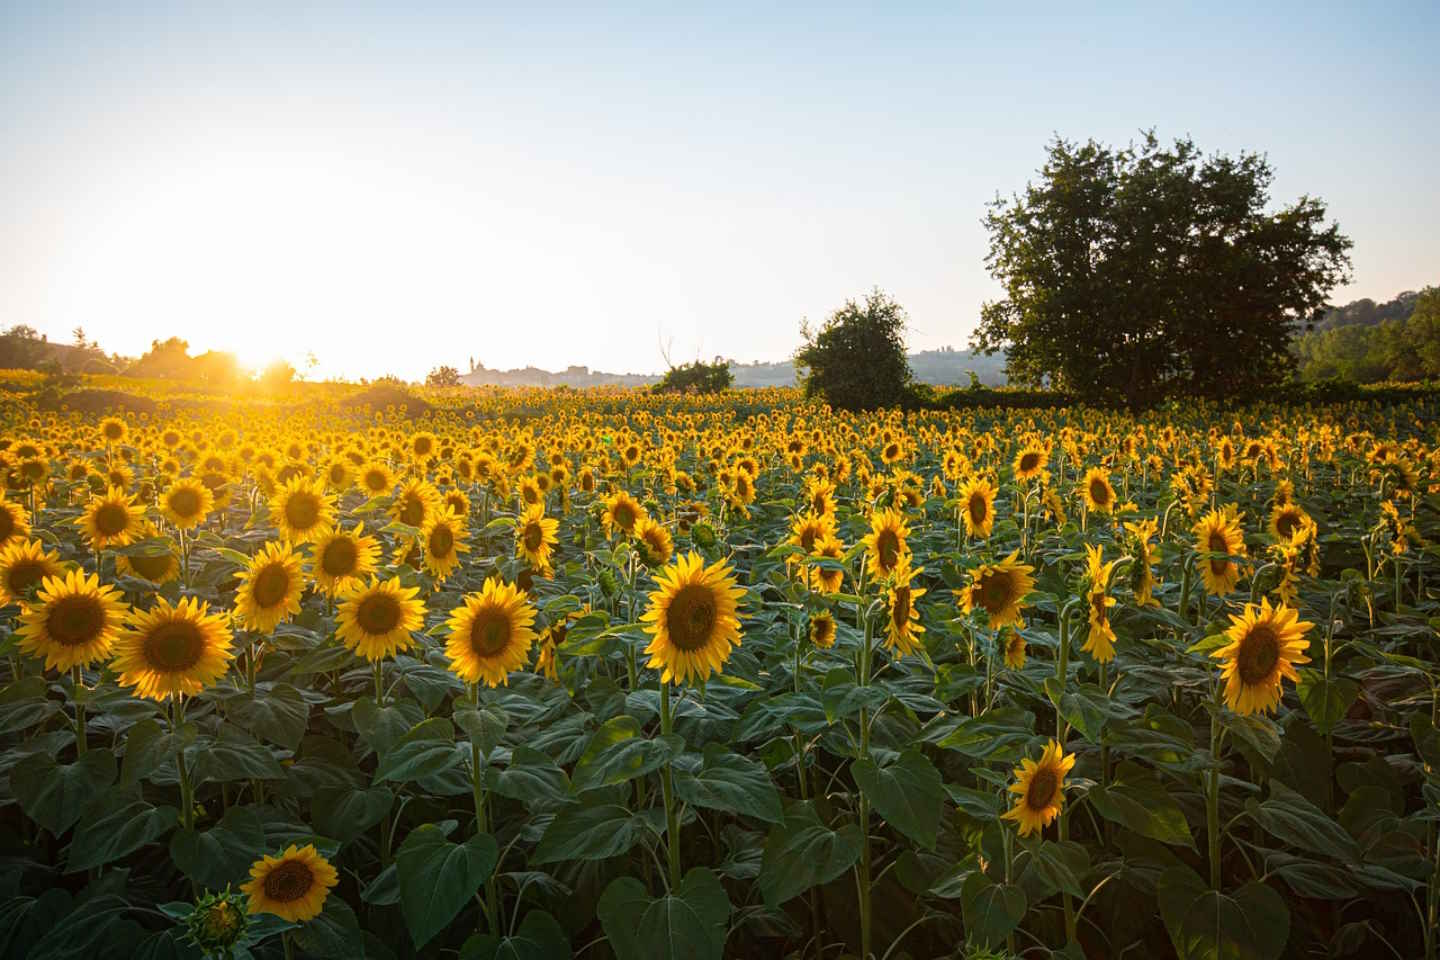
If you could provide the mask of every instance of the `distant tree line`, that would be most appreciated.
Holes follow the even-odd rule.
[[[1431,286],[1418,293],[1410,291],[1382,304],[1366,298],[1331,310],[1310,331],[1296,337],[1291,348],[1304,380],[1340,379],[1363,383],[1440,378],[1440,287]]]

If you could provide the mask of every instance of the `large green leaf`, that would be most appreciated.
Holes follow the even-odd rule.
[[[1330,733],[1351,707],[1359,693],[1359,685],[1353,680],[1341,677],[1325,677],[1324,673],[1313,669],[1302,668],[1298,671],[1300,678],[1296,692],[1315,730],[1322,735]]]
[[[766,840],[758,882],[767,903],[774,907],[817,885],[827,883],[842,874],[860,859],[863,834],[857,823],[847,823],[838,830],[831,830],[819,818],[811,801],[793,803],[786,809],[784,821],[772,828]]]
[[[317,792],[312,802],[311,811],[315,826],[321,833],[344,843],[363,835],[389,813],[394,801],[394,794],[387,786],[379,785],[367,788],[349,789],[328,789]]]
[[[246,729],[259,740],[277,744],[293,751],[298,747],[307,729],[310,707],[301,692],[286,682],[260,685],[253,697],[243,694],[226,701],[227,717]]]
[[[468,705],[456,708],[452,715],[454,722],[466,735],[471,741],[480,747],[482,756],[488,757],[500,743],[508,727],[509,719],[504,709],[495,704],[481,704],[478,708]]]
[[[688,872],[676,888],[658,899],[651,899],[643,883],[632,877],[621,877],[609,883],[597,906],[597,914],[611,946],[619,960],[721,960],[726,938],[726,925],[731,907],[727,894],[715,874],[706,868],[695,868]]]
[[[1288,937],[1290,917],[1283,898],[1273,889],[1255,880],[1229,892],[1213,891],[1187,866],[1167,868],[1158,879],[1158,896],[1161,915],[1179,960],[1275,960],[1283,953]]]
[[[364,937],[357,918],[349,904],[341,896],[331,895],[326,899],[321,915],[300,925],[292,934],[296,945],[304,956],[337,960],[351,960],[364,955]]]
[[[263,815],[253,807],[237,806],[226,812],[219,822],[206,831],[179,830],[170,838],[170,856],[175,865],[201,888],[220,889],[227,884],[238,884],[245,879],[250,866],[268,848]]]
[[[663,811],[632,814],[628,808],[617,804],[599,804],[566,809],[549,824],[538,844],[532,862],[538,864],[571,860],[594,860],[605,859],[624,853],[663,823]]]
[[[489,766],[485,772],[487,789],[498,795],[525,802],[530,805],[549,809],[575,802],[568,775],[546,754],[522,745],[513,750],[507,767]]]
[[[491,874],[498,860],[499,849],[491,835],[479,834],[462,843],[451,843],[438,825],[425,824],[409,832],[396,855],[402,914],[417,950],[423,947],[451,922]]]
[[[764,764],[746,758],[719,744],[711,743],[704,748],[702,766],[694,772],[678,771],[675,778],[675,792],[681,800],[694,806],[722,810],[755,817],[775,824],[783,820],[783,810],[779,794]]]
[[[491,934],[476,934],[466,941],[460,952],[460,960],[569,960],[572,956],[569,938],[556,919],[546,911],[533,909],[525,914],[518,929],[512,934],[502,937]]]
[[[157,807],[142,800],[128,800],[118,795],[104,801],[78,824],[67,852],[66,872],[74,873],[120,860],[161,837],[175,826],[177,810],[173,807],[164,806]]]
[[[402,782],[416,780],[439,773],[468,760],[469,750],[455,743],[453,726],[450,720],[442,717],[423,721],[415,726],[383,752],[373,778],[374,783],[390,780]]]
[[[59,765],[51,757],[41,754],[31,755],[20,761],[11,771],[11,788],[23,811],[34,821],[56,835],[63,833],[78,821],[85,809],[115,782],[117,771],[116,758],[106,749],[94,749],[88,751],[72,764]]]
[[[1261,803],[1251,800],[1247,802],[1247,811],[1267,832],[1283,841],[1301,849],[1353,863],[1360,861],[1360,851],[1354,840],[1343,828],[1307,799],[1278,780],[1270,780],[1270,798]]]
[[[577,792],[614,785],[659,769],[684,750],[684,741],[674,734],[652,740],[642,737],[638,720],[628,715],[621,715],[604,722],[593,735],[574,769],[572,782]]]
[[[1143,836],[1171,844],[1194,847],[1193,837],[1184,813],[1166,786],[1137,765],[1122,762],[1110,787],[1095,787],[1089,791],[1088,800],[1101,816]]]
[[[940,773],[924,755],[912,749],[901,754],[895,762],[883,767],[868,758],[851,763],[851,773],[859,787],[882,818],[897,830],[926,849],[934,849],[946,793]]]
[[[285,772],[269,748],[235,728],[223,727],[221,736],[216,738],[201,738],[186,748],[185,757],[191,768],[191,779],[196,784],[255,779],[261,780],[284,779]]]
[[[968,942],[981,945],[1000,945],[1019,924],[1028,909],[1028,900],[1023,890],[1018,885],[993,883],[983,872],[977,870],[969,874],[963,883],[961,897],[963,914]]]

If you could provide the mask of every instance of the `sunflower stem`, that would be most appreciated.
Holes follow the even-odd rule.
[[[183,745],[180,730],[184,722],[184,706],[183,695],[176,695],[172,702],[172,732],[176,741],[176,763],[181,795],[180,823],[183,829],[188,830],[193,828],[194,810],[193,788],[185,762]]]
[[[861,946],[861,959],[868,960],[871,956],[872,926],[871,897],[871,854],[868,830],[870,815],[870,805],[868,797],[861,790],[859,806],[859,822],[862,843],[858,889],[860,904]],[[864,688],[869,685],[871,669],[871,647],[872,633],[871,620],[868,610],[862,613],[863,643],[861,651],[859,685]],[[859,713],[860,735],[860,758],[866,761],[869,757],[870,726],[868,709],[862,706]]]
[[[373,673],[375,692],[375,701],[378,707],[383,707],[383,667],[382,660],[376,659],[373,663]]]
[[[1220,775],[1218,754],[1220,741],[1220,703],[1217,683],[1213,699],[1214,707],[1211,714],[1211,769],[1207,772],[1206,794],[1207,838],[1210,881],[1212,889],[1218,893],[1221,888],[1219,805],[1219,791]]]
[[[86,708],[82,695],[84,684],[81,666],[77,664],[73,668],[73,694],[75,702],[75,720],[77,756],[84,756],[87,747]]]
[[[669,888],[673,896],[678,887],[681,879],[681,868],[678,812],[674,802],[671,765],[668,761],[661,770],[663,797],[666,812],[668,865],[670,879]],[[669,737],[673,729],[673,720],[668,682],[661,680],[660,685],[660,702],[661,732],[663,737]]]
[[[476,835],[489,834],[488,800],[483,784],[480,745],[471,739],[471,768],[472,796],[476,821]],[[493,869],[486,881],[486,893],[485,910],[490,931],[494,936],[502,936],[504,932],[500,929],[501,915],[498,900],[498,892]],[[480,704],[479,693],[479,685],[477,681],[473,689],[474,700],[477,710]]]

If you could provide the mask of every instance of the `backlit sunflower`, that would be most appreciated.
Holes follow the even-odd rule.
[[[128,556],[124,554],[116,554],[116,569],[117,575],[134,577],[145,580],[157,586],[179,578],[180,564],[177,550],[172,542],[168,550],[158,555],[140,555]],[[139,539],[159,538],[161,534],[152,521],[146,520],[142,529]]]
[[[1151,565],[1153,560],[1150,541],[1158,531],[1158,525],[1152,517],[1137,521],[1124,523],[1124,529],[1131,535],[1132,555],[1134,559],[1130,572],[1130,585],[1138,606],[1160,606],[1153,596],[1156,581]]]
[[[1017,453],[1013,462],[1013,470],[1015,479],[1020,482],[1024,482],[1039,476],[1045,469],[1048,463],[1048,452],[1044,446],[1037,442],[1029,441]]]
[[[508,684],[508,674],[524,668],[536,636],[532,626],[537,612],[524,592],[515,585],[506,583],[497,577],[489,577],[480,591],[466,595],[462,606],[453,609],[447,626],[450,631],[446,646],[452,672],[468,683],[482,682],[492,687]]]
[[[390,493],[394,487],[394,475],[388,466],[381,462],[372,462],[367,464],[360,470],[358,479],[361,489],[371,498]]]
[[[1210,656],[1222,661],[1221,675],[1225,683],[1225,695],[1228,708],[1242,715],[1273,711],[1280,703],[1283,676],[1297,682],[1299,678],[1294,665],[1311,662],[1303,653],[1310,645],[1305,636],[1315,625],[1300,621],[1296,609],[1283,604],[1274,607],[1263,597],[1259,606],[1247,603],[1242,614],[1230,616],[1232,624],[1227,630],[1228,644],[1211,652]]]
[[[1107,473],[1103,467],[1092,467],[1085,474],[1081,483],[1082,500],[1088,512],[1107,514],[1115,507],[1116,495]]]
[[[124,441],[128,434],[128,427],[122,419],[111,416],[101,420],[98,426],[98,431],[103,442],[107,444],[116,444]]]
[[[445,580],[460,563],[460,553],[469,552],[468,529],[464,519],[458,516],[448,507],[441,507],[437,505],[430,513],[426,525],[422,528],[423,560],[424,567],[437,580]]]
[[[835,521],[832,514],[818,514],[812,511],[808,511],[795,517],[792,521],[790,535],[786,543],[800,548],[807,555],[813,554],[817,546],[825,537],[833,535],[835,531]],[[789,558],[793,561],[798,562],[797,558]]]
[[[57,553],[48,550],[40,540],[29,541],[19,540],[9,544],[0,551],[0,606],[5,606],[25,599],[30,590],[40,585],[45,578],[59,576],[66,570]]]
[[[184,478],[173,483],[161,496],[160,505],[163,516],[178,529],[189,530],[200,525],[214,508],[215,499],[209,488],[195,478]]]
[[[821,611],[812,615],[809,620],[808,635],[811,642],[817,649],[828,649],[834,646],[837,632],[837,624],[832,614],[827,611]]]
[[[1269,530],[1276,539],[1283,542],[1288,541],[1309,517],[1305,510],[1299,504],[1292,502],[1274,506],[1269,521]]]
[[[836,509],[835,492],[835,485],[824,478],[812,478],[807,484],[806,498],[808,503],[810,512],[819,516],[828,516],[833,518]]]
[[[151,610],[132,610],[127,617],[127,630],[115,641],[112,668],[120,674],[119,684],[133,688],[137,696],[158,700],[177,695],[194,695],[215,684],[225,673],[234,657],[231,632],[222,613],[209,613],[209,605],[187,596],[173,606],[167,598],[159,597]]]
[[[241,576],[235,603],[235,617],[246,629],[267,634],[272,632],[279,623],[300,611],[300,601],[304,586],[300,555],[288,544],[272,541],[256,553]]]
[[[974,476],[961,489],[959,495],[961,516],[968,536],[984,538],[990,536],[994,520],[994,502],[999,489],[984,476]]]
[[[1025,640],[1019,630],[1011,629],[1001,631],[1000,637],[1003,653],[1003,659],[1007,668],[1019,670],[1024,668],[1027,653]]]
[[[648,666],[662,670],[662,682],[685,682],[692,678],[703,682],[713,672],[720,672],[733,647],[741,644],[738,603],[746,591],[737,586],[731,568],[722,560],[706,566],[699,553],[692,552],[678,558],[656,576],[659,589],[650,593],[648,609],[641,619],[647,623],[646,630],[655,636],[645,651],[650,657]]]
[[[422,530],[438,508],[442,499],[438,489],[434,485],[423,479],[411,479],[403,484],[391,504],[390,513],[393,519],[400,523]]]
[[[320,589],[330,595],[341,594],[375,572],[377,567],[381,544],[373,537],[363,534],[363,524],[357,524],[351,531],[337,527],[314,544],[310,571]]]
[[[543,676],[553,682],[559,682],[557,644],[552,632],[547,630],[541,640],[534,668],[534,672]]]
[[[105,494],[92,497],[81,516],[74,521],[83,529],[93,549],[103,549],[114,546],[125,546],[137,539],[143,527],[144,508],[136,504],[120,487],[110,487]]]
[[[872,531],[861,540],[867,551],[867,569],[875,579],[883,579],[894,573],[910,555],[907,539],[910,531],[905,518],[898,510],[880,509],[873,512],[870,519]]]
[[[331,889],[338,884],[338,872],[311,844],[301,848],[293,844],[277,856],[265,855],[250,868],[251,879],[239,888],[249,899],[247,913],[270,913],[292,923],[312,920],[320,914]]]
[[[73,570],[67,574],[44,579],[34,604],[25,606],[18,631],[20,649],[28,654],[44,658],[46,668],[61,671],[107,659],[122,627],[127,609],[120,594],[113,587],[101,585],[96,575]]]
[[[1060,813],[1064,802],[1065,777],[1075,764],[1075,755],[1065,753],[1061,745],[1051,739],[1038,763],[1025,757],[1013,772],[1018,781],[1007,789],[1018,796],[1015,805],[1001,818],[1016,821],[1021,837],[1044,830]]]
[[[516,556],[523,557],[532,568],[545,573],[551,571],[552,553],[557,541],[558,520],[545,516],[544,504],[537,504],[527,509],[518,519],[516,526]]]
[[[970,571],[971,584],[955,592],[963,612],[968,615],[976,609],[983,609],[988,616],[988,626],[993,629],[1010,626],[1021,630],[1024,626],[1022,611],[1024,598],[1035,586],[1032,566],[1018,561],[1018,549],[997,564],[984,564]]]
[[[836,561],[837,565],[832,568],[816,566],[811,567],[809,572],[811,589],[823,593],[833,594],[841,590],[845,573],[843,565],[838,565],[843,560],[845,549],[843,542],[833,535],[825,537],[817,544],[813,556],[819,559]]]
[[[913,586],[912,582],[915,577],[923,573],[923,569],[911,570],[907,564],[895,572],[887,593],[887,608],[888,612],[886,642],[900,657],[920,650],[921,641],[919,635],[926,631],[920,623],[916,601],[926,593],[926,589]]]
[[[636,525],[647,514],[643,507],[627,491],[619,490],[604,500],[604,511],[602,520],[607,536],[613,539],[617,534],[627,537],[632,536]]]
[[[646,565],[653,568],[662,566],[670,561],[673,554],[673,540],[667,527],[663,524],[646,517],[637,523],[635,529],[636,544]]]
[[[1091,654],[1097,662],[1106,663],[1114,659],[1116,637],[1110,622],[1109,609],[1116,604],[1116,599],[1108,593],[1110,575],[1117,561],[1103,562],[1103,549],[1098,545],[1086,545],[1088,585],[1087,593],[1088,622],[1089,630],[1082,650]]]
[[[326,492],[323,478],[310,479],[302,475],[294,477],[278,488],[270,502],[271,516],[283,539],[294,544],[314,542],[333,529],[335,518],[334,498]]]
[[[31,528],[29,515],[24,507],[4,498],[3,490],[0,490],[0,551],[16,542],[23,542],[30,532]]]
[[[1239,514],[1231,506],[1221,510],[1211,510],[1192,528],[1196,538],[1195,547],[1197,551],[1217,555],[1208,558],[1202,557],[1197,561],[1206,593],[1223,596],[1233,591],[1241,575],[1239,564],[1228,557],[1247,555]]]
[[[337,611],[337,635],[348,649],[373,663],[412,646],[411,632],[423,627],[424,602],[417,599],[419,587],[403,587],[398,577],[383,582],[372,577],[367,586],[352,585]]]

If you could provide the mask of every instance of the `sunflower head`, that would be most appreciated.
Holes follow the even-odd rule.
[[[272,632],[279,623],[300,611],[300,600],[304,585],[300,555],[288,544],[273,542],[266,545],[255,555],[242,575],[236,599],[236,617],[246,628],[264,634]]]
[[[1024,598],[1034,587],[1033,566],[1019,562],[1018,549],[997,564],[985,564],[970,571],[971,584],[956,592],[962,611],[967,615],[979,608],[987,614],[989,628],[994,629],[1009,626],[1019,629],[1024,627],[1022,612]]]
[[[0,490],[0,550],[16,542],[23,541],[30,533],[30,515],[22,505],[4,499],[3,490]]]
[[[1111,513],[1115,506],[1116,496],[1107,471],[1101,467],[1093,467],[1088,470],[1081,481],[1081,497],[1088,511],[1105,514]]]
[[[1007,668],[1019,670],[1024,668],[1026,660],[1026,645],[1023,637],[1019,630],[1013,629],[1003,630],[1002,636],[1003,640],[1002,645],[1004,662]]]
[[[339,527],[318,540],[313,549],[311,573],[320,588],[332,596],[341,593],[371,575],[376,570],[381,546],[374,537],[363,534],[363,524],[357,524],[354,528],[347,531]]]
[[[26,607],[21,617],[19,630],[20,648],[26,653],[44,658],[47,669],[66,671],[76,666],[83,667],[107,658],[122,628],[127,608],[120,595],[113,587],[101,585],[98,576],[73,569],[68,574],[45,578],[34,604]]]
[[[323,478],[310,478],[297,474],[277,489],[270,503],[272,517],[283,539],[294,544],[314,542],[333,529],[335,518],[334,498],[326,490]]]
[[[1033,440],[1024,445],[1016,454],[1013,464],[1013,470],[1016,481],[1027,481],[1040,475],[1046,468],[1048,461],[1048,452],[1044,446]]]
[[[180,572],[179,558],[173,543],[168,549],[157,555],[147,555],[139,554],[131,556],[121,553],[116,555],[116,574],[137,577],[156,585],[160,585],[178,579]],[[161,534],[152,521],[146,519],[140,535],[141,539],[159,538]]]
[[[331,889],[338,884],[338,874],[331,864],[311,845],[299,848],[293,844],[277,856],[265,855],[253,864],[250,871],[251,879],[239,888],[249,896],[248,914],[269,913],[291,922],[310,921],[320,914]]]
[[[878,580],[891,576],[909,556],[907,540],[910,531],[904,516],[898,511],[891,509],[878,509],[871,515],[871,531],[862,541],[866,547],[869,572]]]
[[[215,498],[211,490],[204,484],[194,478],[185,478],[172,484],[161,496],[161,512],[169,522],[179,529],[192,529],[200,525],[215,506]]]
[[[635,525],[636,544],[642,559],[646,565],[652,568],[658,568],[668,563],[673,554],[673,540],[667,526],[647,517]]]
[[[468,532],[464,519],[456,514],[447,506],[437,505],[431,510],[421,533],[424,566],[436,580],[445,580],[460,563],[460,553],[469,551]]]
[[[613,538],[617,536],[631,537],[639,521],[647,516],[646,511],[629,493],[623,490],[618,490],[605,500],[602,521],[608,537]]]
[[[657,574],[658,589],[650,594],[649,607],[641,619],[654,638],[644,651],[651,657],[647,665],[662,671],[662,682],[685,682],[692,678],[702,682],[713,672],[720,672],[732,649],[741,642],[738,605],[745,591],[737,586],[732,569],[722,560],[706,566],[699,553],[691,552],[676,560]]]
[[[886,642],[900,657],[915,652],[920,646],[919,635],[926,631],[920,623],[916,601],[927,592],[924,588],[913,586],[913,579],[923,573],[923,569],[911,570],[907,564],[898,569],[892,578],[887,594],[887,608],[888,612]]]
[[[0,606],[11,604],[24,599],[47,578],[61,575],[65,569],[57,553],[49,551],[40,540],[17,540],[0,549]]]
[[[1026,758],[1022,760],[1022,765],[1013,771],[1017,781],[1008,788],[1016,797],[1015,805],[1001,817],[1016,822],[1021,836],[1041,831],[1060,814],[1064,801],[1063,794],[1066,776],[1075,764],[1075,755],[1066,753],[1056,741],[1050,740],[1038,762]]]
[[[811,643],[818,649],[828,649],[834,646],[837,633],[837,625],[834,617],[829,611],[822,611],[812,615],[809,621],[808,634]]]
[[[1238,512],[1227,508],[1208,512],[1193,528],[1196,537],[1195,550],[1210,556],[1200,558],[1197,562],[1206,591],[1210,594],[1223,596],[1233,591],[1241,575],[1240,565],[1229,557],[1245,556],[1246,548]]]
[[[546,517],[544,504],[537,504],[526,509],[516,521],[516,555],[525,559],[531,567],[547,572],[551,569],[552,553],[557,542],[558,520]]]
[[[978,537],[988,537],[992,531],[994,520],[994,503],[999,489],[984,476],[977,476],[971,478],[962,488],[959,495],[961,517],[968,535]]]
[[[372,576],[368,585],[350,587],[337,611],[337,635],[346,646],[358,655],[373,662],[381,660],[411,646],[413,642],[411,633],[423,626],[425,604],[417,598],[419,587],[403,587],[398,577],[382,582]]]
[[[144,509],[136,504],[121,488],[112,486],[102,495],[92,497],[81,516],[75,522],[81,526],[93,547],[99,549],[115,546],[125,546],[137,539],[143,526]]]
[[[226,671],[234,656],[231,633],[222,614],[210,614],[208,605],[188,596],[174,605],[161,596],[149,611],[132,610],[127,617],[128,628],[115,643],[112,667],[120,674],[119,683],[134,688],[137,696],[161,700],[174,695],[194,695],[213,685]]]
[[[1296,610],[1284,604],[1273,607],[1263,597],[1260,605],[1247,604],[1240,615],[1231,615],[1232,624],[1225,633],[1229,643],[1209,654],[1221,662],[1227,706],[1241,715],[1273,711],[1280,703],[1283,676],[1298,681],[1295,665],[1310,662],[1304,654],[1310,643],[1305,636],[1313,627],[1312,623],[1300,621]]]
[[[450,632],[446,648],[453,672],[468,683],[484,683],[492,687],[508,684],[509,673],[524,668],[536,636],[533,625],[537,612],[523,590],[496,577],[487,578],[481,590],[467,596],[461,606],[452,610],[447,626]]]

